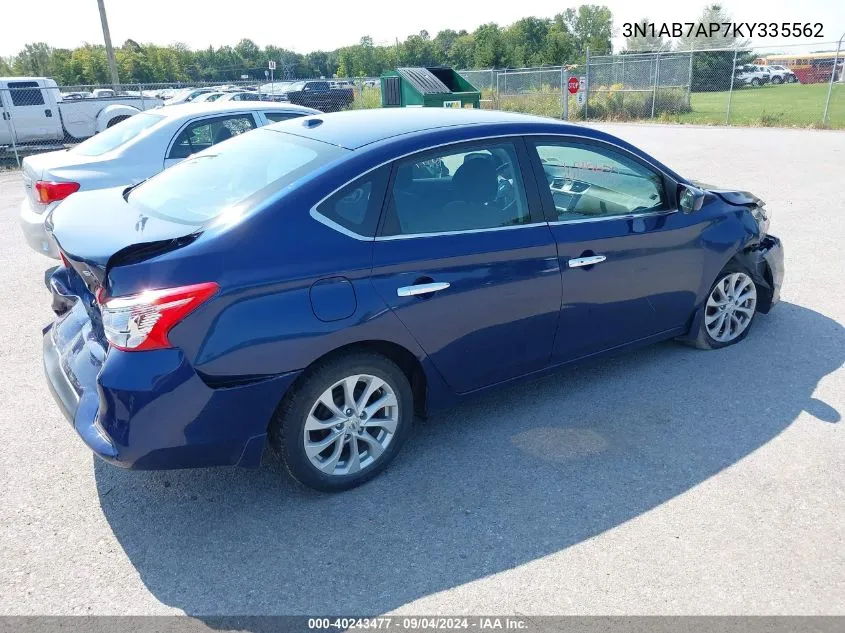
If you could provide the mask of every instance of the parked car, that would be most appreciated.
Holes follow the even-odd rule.
[[[208,92],[199,95],[190,101],[191,103],[195,103],[214,102],[222,97],[228,93],[222,92]]]
[[[88,96],[85,92],[69,93],[68,101],[64,100],[55,81],[41,77],[11,77],[0,79],[0,111],[3,121],[0,125],[0,148],[17,144],[55,144],[66,139],[79,140],[88,138],[144,110],[162,106],[163,100],[138,96]]]
[[[300,482],[320,490],[341,490],[363,483],[388,465],[410,434],[413,419],[515,379],[651,342],[679,338],[705,350],[741,342],[756,318],[777,303],[784,269],[781,242],[768,233],[768,214],[761,200],[749,193],[700,187],[634,146],[606,133],[543,118],[493,111],[424,108],[356,111],[291,120],[246,134],[197,155],[135,187],[74,194],[51,215],[63,263],[49,279],[57,319],[43,334],[44,365],[56,400],[88,447],[111,464],[140,469],[225,465],[256,466],[268,441]]]
[[[70,149],[27,156],[22,162],[23,180],[26,194],[21,204],[20,221],[27,242],[31,248],[50,257],[58,258],[56,247],[45,227],[45,220],[50,212],[66,198],[75,192],[136,184],[196,153],[240,133],[277,121],[318,113],[313,109],[287,104],[247,103],[224,102],[220,103],[189,103],[139,114]]]
[[[89,91],[75,91],[73,92],[61,92],[59,96],[59,101],[70,101],[89,98],[93,96],[93,93]]]
[[[273,82],[269,82],[258,86],[258,92],[263,94],[267,93],[271,94],[277,92],[284,92],[294,81],[281,80],[281,81],[278,80]]]
[[[203,88],[186,88],[172,94],[164,103],[165,105],[169,106],[192,102],[195,99],[201,95],[209,93],[218,92],[216,88],[205,87]]]
[[[778,65],[768,65],[763,67],[769,73],[771,84],[796,83],[798,80],[796,76],[791,70],[784,66]]]
[[[761,86],[770,82],[771,77],[767,71],[763,67],[750,64],[745,64],[735,67],[735,77],[734,82],[735,86],[739,86],[746,85],[756,87]]]
[[[240,91],[236,92],[230,92],[220,97],[220,101],[256,101],[267,100],[262,98],[262,95],[260,95],[256,92],[246,91]]]
[[[354,98],[352,88],[331,88],[329,81],[319,80],[298,81],[286,86],[283,92],[276,93],[278,98],[295,104],[314,108],[326,112],[332,112],[345,109],[352,105]]]

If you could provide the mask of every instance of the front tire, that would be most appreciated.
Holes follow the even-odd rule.
[[[413,395],[408,379],[399,367],[387,358],[374,353],[362,352],[335,359],[309,370],[282,403],[269,428],[270,444],[283,461],[293,477],[306,486],[323,491],[339,491],[356,487],[377,475],[394,459],[410,432],[413,420]]]
[[[704,311],[696,338],[692,342],[693,346],[705,350],[717,349],[738,343],[747,336],[756,313],[758,294],[756,284],[746,270],[737,265],[732,264],[725,267],[712,285],[703,309]]]

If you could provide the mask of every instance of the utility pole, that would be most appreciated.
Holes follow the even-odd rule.
[[[115,57],[114,51],[112,45],[104,4],[104,0],[97,0],[103,32],[110,73],[114,91],[118,89],[119,81]]]

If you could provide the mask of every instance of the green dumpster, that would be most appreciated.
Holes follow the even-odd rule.
[[[408,67],[386,72],[381,76],[381,107],[433,107],[480,108],[480,92],[458,73],[449,67]]]

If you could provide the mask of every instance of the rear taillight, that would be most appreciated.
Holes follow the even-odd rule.
[[[47,204],[65,199],[70,195],[80,189],[80,184],[75,182],[36,181],[34,186],[37,193],[39,202],[43,204]]]
[[[69,262],[64,253],[60,251],[59,253],[60,259],[64,267],[70,269],[71,267]]]
[[[175,288],[146,291],[136,295],[107,299],[98,294],[105,334],[110,345],[124,351],[141,351],[168,348],[172,347],[167,336],[169,331],[186,316],[215,294],[219,286],[213,282],[199,284]]]

